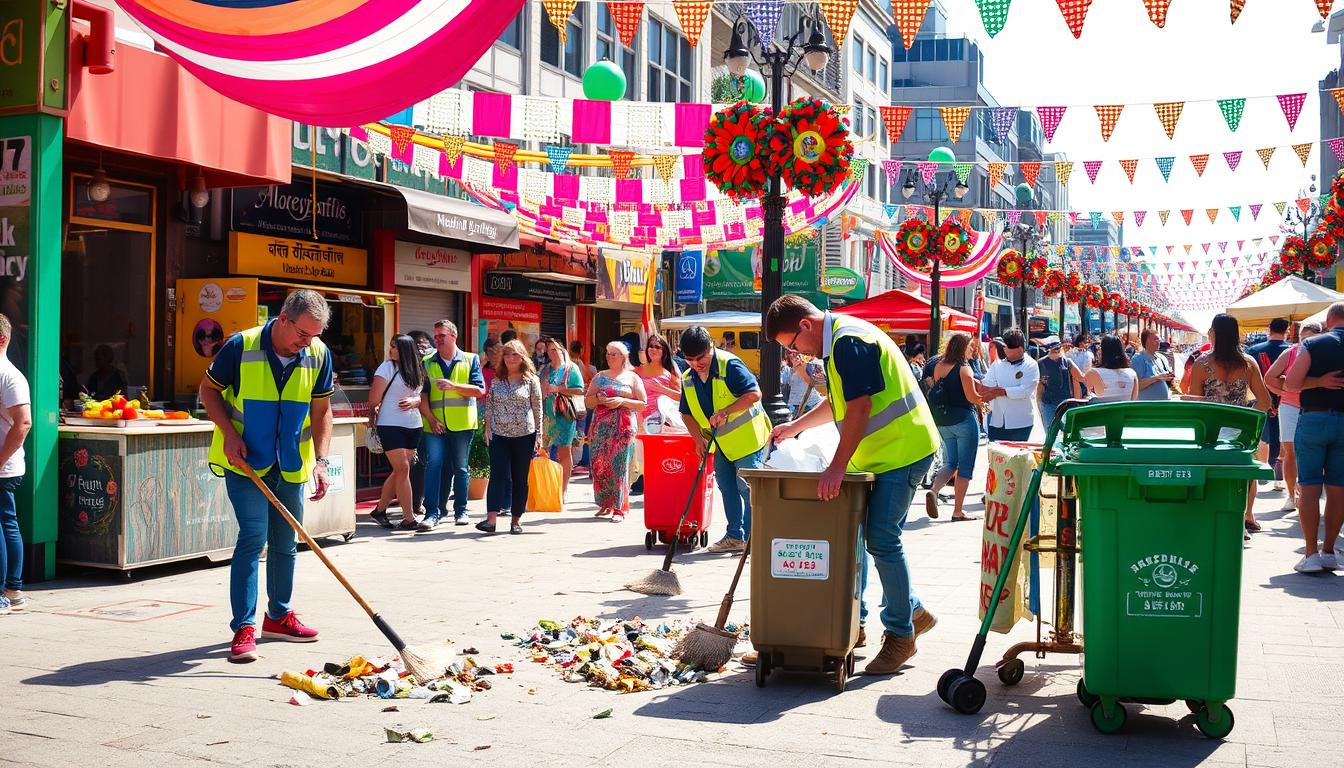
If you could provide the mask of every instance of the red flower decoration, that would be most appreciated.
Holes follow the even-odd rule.
[[[1064,296],[1068,303],[1078,303],[1083,300],[1085,283],[1080,273],[1076,272],[1071,272],[1065,277],[1064,286]]]
[[[997,267],[997,281],[1008,288],[1017,287],[1022,283],[1026,267],[1023,257],[1018,251],[1010,249],[1002,252]]]
[[[1045,258],[1041,256],[1036,256],[1028,260],[1025,265],[1024,280],[1028,287],[1038,288],[1043,285],[1045,274],[1048,264]]]
[[[1289,272],[1296,272],[1304,267],[1307,250],[1307,243],[1300,237],[1294,235],[1285,238],[1280,254],[1279,263]]]
[[[118,484],[113,480],[109,480],[106,484],[105,488],[106,492],[109,496],[115,496],[117,492],[118,488]]]
[[[80,448],[75,451],[73,455],[74,462],[76,467],[81,469],[87,466],[88,462],[88,450],[85,448]]]
[[[970,234],[958,219],[950,217],[943,221],[937,232],[935,258],[939,259],[942,265],[950,267],[957,267],[963,265],[970,256]]]
[[[1041,285],[1044,295],[1048,298],[1053,298],[1060,295],[1064,291],[1065,283],[1065,278],[1063,273],[1059,269],[1050,268],[1045,271],[1043,284]]]
[[[1086,306],[1090,308],[1101,308],[1106,298],[1106,294],[1099,285],[1088,283],[1083,287],[1083,300]]]
[[[785,107],[777,117],[768,139],[769,161],[772,167],[778,169],[785,185],[811,197],[818,197],[836,190],[849,174],[853,148],[847,127],[829,103],[816,98],[800,97]]]
[[[764,159],[771,123],[771,112],[743,100],[718,112],[712,117],[706,130],[703,162],[705,175],[719,190],[732,199],[757,198],[765,194],[768,181]]]
[[[931,226],[922,219],[912,218],[906,220],[898,231],[896,238],[896,250],[901,263],[910,268],[925,273],[931,272],[930,257],[934,247],[932,240],[934,232]]]
[[[1326,269],[1333,265],[1337,256],[1337,245],[1335,239],[1329,235],[1318,232],[1309,242],[1305,257],[1306,264],[1314,269]]]

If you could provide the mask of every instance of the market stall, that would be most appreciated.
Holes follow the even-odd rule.
[[[64,563],[125,571],[156,564],[205,556],[214,559],[227,559],[237,538],[237,526],[226,496],[224,481],[213,474],[207,464],[213,424],[198,420],[168,422],[137,420],[126,426],[96,426],[64,424],[60,427],[58,449],[58,521],[57,559]],[[315,537],[342,535],[348,540],[355,532],[355,434],[358,418],[335,418],[331,442],[329,472],[332,485],[324,500],[305,502],[304,524]]]
[[[1276,318],[1285,318],[1291,321],[1298,321],[1328,308],[1331,304],[1344,299],[1343,294],[1294,276],[1289,276],[1228,306],[1226,312],[1239,320],[1243,332],[1267,327],[1270,321]]]

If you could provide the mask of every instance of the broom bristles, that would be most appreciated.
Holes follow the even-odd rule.
[[[682,594],[678,576],[673,572],[659,569],[651,572],[641,579],[624,585],[626,589],[648,595],[655,596],[676,596]]]
[[[700,622],[696,627],[681,640],[673,653],[674,657],[680,659],[685,665],[702,669],[711,672],[717,671],[731,660],[733,651],[739,639],[738,635]]]
[[[450,646],[440,645],[438,646],[428,646],[406,647],[400,651],[400,657],[408,673],[423,683],[445,677],[454,659],[454,649]]]

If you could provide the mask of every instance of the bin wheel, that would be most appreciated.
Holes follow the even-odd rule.
[[[1021,682],[1024,676],[1025,668],[1024,662],[1019,658],[1012,658],[1004,661],[998,668],[998,676],[1002,684],[1006,686],[1014,686]]]
[[[853,677],[855,672],[855,655],[851,652],[846,658],[844,664],[847,675]]]
[[[939,679],[937,686],[937,691],[939,698],[950,705],[951,704],[949,692],[952,682],[963,674],[963,670],[959,668],[953,668],[945,671]]]
[[[652,551],[654,544],[654,534],[651,530],[645,533],[645,543],[646,551]]]
[[[769,656],[764,653],[759,653],[756,667],[755,680],[756,686],[760,688],[764,688],[766,684],[766,679],[770,673],[770,665]]]
[[[1099,732],[1106,734],[1114,734],[1119,732],[1124,726],[1127,716],[1126,708],[1117,701],[1114,705],[1114,715],[1108,718],[1105,713],[1103,704],[1099,698],[1091,706],[1090,714],[1092,723]]]
[[[974,677],[963,674],[949,685],[949,696],[951,705],[957,712],[968,715],[978,713],[985,703],[986,697],[986,690],[984,684]]]
[[[1199,730],[1207,737],[1212,739],[1221,740],[1228,736],[1234,727],[1234,720],[1232,712],[1225,704],[1219,704],[1219,722],[1212,722],[1212,714],[1209,709],[1208,705],[1202,705],[1196,713],[1196,724]]]
[[[1185,705],[1191,714],[1197,714],[1204,705],[1203,701],[1191,699],[1184,700]]]
[[[709,543],[709,535],[707,531],[702,531],[699,535],[699,544],[700,548],[706,548]]]
[[[656,535],[656,539],[657,543],[662,544],[668,544],[668,539],[666,533],[662,531],[658,531]]]
[[[1090,708],[1099,701],[1099,698],[1090,692],[1086,687],[1084,682],[1081,678],[1078,682],[1076,690],[1077,697],[1081,704],[1086,708]]]

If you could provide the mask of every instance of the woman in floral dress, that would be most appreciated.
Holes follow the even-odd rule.
[[[597,517],[611,517],[613,522],[622,522],[628,504],[629,488],[629,464],[637,414],[643,411],[647,402],[644,386],[629,362],[629,351],[622,342],[611,342],[606,347],[607,368],[598,372],[586,389],[586,403],[593,413],[591,445],[594,497],[598,508]]]

